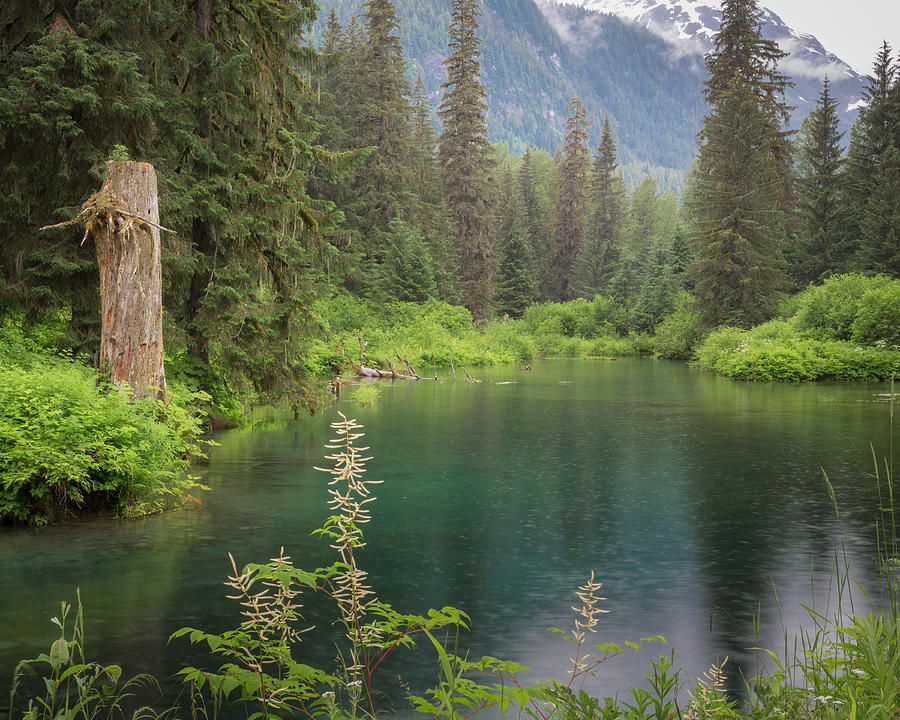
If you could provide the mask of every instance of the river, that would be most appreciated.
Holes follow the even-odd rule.
[[[219,434],[198,474],[211,489],[195,507],[137,521],[85,520],[54,528],[0,532],[0,697],[5,697],[15,661],[47,651],[56,634],[49,620],[80,586],[86,614],[88,656],[166,678],[186,663],[207,664],[209,655],[181,640],[166,645],[169,634],[184,625],[219,631],[237,624],[237,608],[224,597],[229,551],[241,562],[261,562],[284,549],[299,567],[322,566],[332,559],[326,541],[309,535],[326,517],[326,475],[317,471],[338,408],[365,425],[370,477],[383,480],[366,533],[368,545],[359,557],[381,599],[409,613],[452,604],[470,614],[473,631],[462,639],[473,657],[486,654],[515,660],[531,668],[530,679],[565,678],[571,646],[547,628],[572,628],[574,591],[594,571],[606,599],[596,641],[620,641],[661,634],[669,641],[606,662],[587,688],[607,695],[642,682],[650,657],[670,651],[692,677],[726,655],[733,688],[757,667],[754,646],[783,647],[783,628],[793,634],[806,616],[800,602],[825,608],[834,553],[842,543],[856,580],[871,593],[879,587],[874,558],[875,491],[869,442],[884,456],[890,441],[886,384],[746,384],[703,373],[680,363],[640,359],[578,361],[561,359],[538,362],[528,374],[515,366],[474,371],[480,382],[383,382],[375,405],[360,409],[349,400],[353,390],[317,416],[294,422],[286,411],[255,410],[249,427]],[[397,650],[381,685],[392,692],[401,681],[419,691],[436,677],[426,647],[409,656]],[[335,653],[324,633],[304,643],[305,661],[329,665]],[[315,600],[307,607],[310,622],[327,629],[332,616]],[[823,467],[834,486],[841,517],[836,516],[823,476]],[[760,637],[752,630],[759,612]]]

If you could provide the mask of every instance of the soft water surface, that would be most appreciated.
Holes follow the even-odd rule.
[[[465,639],[473,655],[489,654],[516,660],[536,670],[532,678],[564,678],[571,646],[546,628],[571,628],[573,592],[594,570],[607,599],[597,641],[619,641],[662,633],[694,676],[718,658],[731,657],[731,672],[754,673],[754,645],[783,645],[773,587],[777,588],[781,612],[792,631],[804,616],[799,602],[825,607],[829,567],[842,536],[857,579],[872,591],[879,584],[873,560],[875,494],[869,441],[884,455],[889,442],[887,385],[778,385],[737,383],[661,360],[547,361],[525,374],[514,366],[476,371],[481,383],[388,382],[371,409],[341,401],[336,406],[366,425],[370,477],[382,479],[362,561],[381,599],[409,612],[451,604],[470,613],[474,633]],[[229,550],[240,563],[264,561],[283,547],[301,568],[330,563],[326,542],[309,536],[326,515],[326,475],[314,471],[337,413],[331,407],[316,418],[293,422],[285,415],[256,413],[254,426],[220,434],[201,479],[213,488],[198,508],[133,522],[93,520],[43,530],[0,532],[0,697],[5,697],[15,661],[47,650],[55,635],[48,620],[79,585],[86,610],[90,657],[125,664],[126,674],[148,671],[165,678],[187,662],[202,664],[209,656],[181,640],[166,648],[167,636],[184,624],[219,632],[237,623],[236,608],[224,598]],[[607,694],[640,681],[650,658],[669,649],[659,645],[606,663],[591,690]],[[435,678],[424,647],[416,656],[398,652],[386,671],[388,687],[400,676],[418,691]],[[327,640],[306,644],[307,662],[328,664],[334,653]],[[840,505],[838,522],[819,468],[828,471]],[[317,603],[307,607],[311,622],[328,627],[328,618]],[[762,637],[753,637],[753,614],[762,614]]]

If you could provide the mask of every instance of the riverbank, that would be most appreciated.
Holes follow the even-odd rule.
[[[732,328],[704,329],[687,293],[680,295],[671,313],[650,332],[634,332],[629,329],[629,314],[607,297],[538,304],[527,308],[520,319],[504,317],[476,327],[467,309],[432,300],[422,303],[389,302],[374,307],[364,300],[339,293],[319,300],[314,309],[323,330],[311,339],[307,355],[310,371],[315,374],[337,373],[359,364],[362,345],[368,366],[387,369],[404,357],[425,377],[433,366],[482,366],[513,362],[528,363],[542,356],[593,357],[656,356],[693,362],[700,368],[741,380],[793,382],[819,380],[885,380],[900,371],[900,280],[851,274],[833,277],[820,286],[813,286],[785,300],[777,319],[751,329]]]

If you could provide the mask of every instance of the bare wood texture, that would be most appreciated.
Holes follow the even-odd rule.
[[[155,397],[166,399],[166,385],[163,358],[160,228],[156,176],[153,166],[148,163],[110,161],[107,165],[106,176],[100,194],[113,200],[105,214],[96,214],[86,223],[94,240],[100,275],[101,307],[102,316],[100,358],[101,368],[116,386],[129,389],[136,398]]]

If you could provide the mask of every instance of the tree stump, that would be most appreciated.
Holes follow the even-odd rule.
[[[117,387],[129,390],[135,398],[155,397],[165,401],[166,385],[163,358],[161,270],[161,248],[156,173],[150,163],[109,161],[101,191],[94,196],[96,210],[86,223],[95,243],[97,261],[99,267],[102,317],[100,355],[100,368]]]

